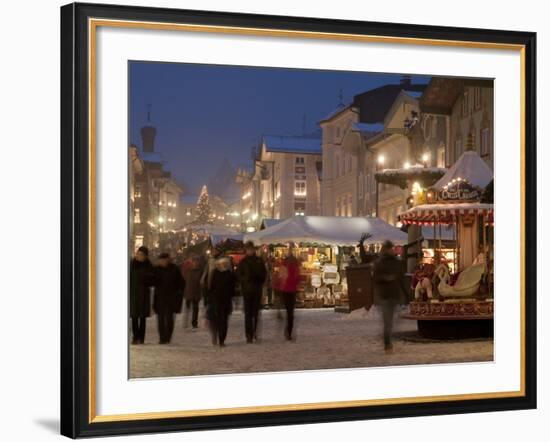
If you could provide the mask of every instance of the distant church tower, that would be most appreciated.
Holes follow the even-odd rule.
[[[151,105],[148,105],[147,120],[147,124],[141,128],[142,146],[144,152],[154,152],[154,144],[156,133],[157,131],[155,127],[151,125]]]

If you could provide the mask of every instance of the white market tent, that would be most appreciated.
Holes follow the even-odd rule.
[[[229,229],[223,226],[205,224],[195,225],[188,225],[185,229],[191,230],[204,232],[205,234],[209,235],[212,242],[215,245],[228,239],[241,240],[243,239],[243,234],[231,229]],[[176,232],[181,232],[185,230],[181,229]]]
[[[386,240],[390,240],[397,245],[407,244],[407,234],[399,229],[378,218],[364,217],[307,216],[296,216],[287,219],[269,228],[244,235],[244,241],[251,241],[256,245],[283,244],[291,242],[300,244],[319,245],[356,246],[363,232],[373,235],[364,243],[369,244],[379,244]]]
[[[478,154],[477,152],[469,150],[471,151],[465,151],[452,167],[449,168],[445,175],[432,186],[435,190],[440,191],[454,179],[460,178],[479,188],[483,189],[490,183],[493,178],[493,173],[491,169],[486,163]]]

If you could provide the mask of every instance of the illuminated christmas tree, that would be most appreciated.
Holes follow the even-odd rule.
[[[201,224],[208,223],[212,223],[212,210],[211,206],[209,202],[209,198],[207,189],[207,185],[203,185],[200,195],[197,202],[197,209],[196,211],[197,215],[195,221]]]

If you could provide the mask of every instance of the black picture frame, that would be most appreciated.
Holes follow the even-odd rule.
[[[89,203],[90,198],[88,148],[89,135],[88,18],[98,18],[169,23],[181,23],[263,29],[276,29],[311,32],[383,36],[454,41],[522,45],[524,53],[524,147],[524,188],[524,244],[536,244],[536,33],[526,32],[338,20],[124,6],[74,3],[61,7],[61,433],[71,438],[108,435],[311,423],[508,410],[536,408],[536,247],[525,247],[523,259],[525,271],[523,285],[525,294],[524,375],[524,396],[480,399],[347,407],[190,417],[174,417],[98,422],[90,421],[89,331],[89,266],[90,246],[87,234],[90,222]]]

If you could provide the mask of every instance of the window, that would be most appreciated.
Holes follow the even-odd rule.
[[[445,146],[443,145],[444,146],[440,146],[437,151],[437,167],[444,168],[446,164],[445,157],[446,152],[445,151]]]
[[[294,196],[299,197],[305,197],[306,195],[306,181],[295,181],[295,185]]]
[[[348,199],[347,212],[347,216],[351,216],[350,217],[353,215],[352,212],[352,195],[350,194],[348,194]]]
[[[305,163],[305,158],[303,157],[296,157],[295,159],[295,163],[300,165],[304,165]]]
[[[140,216],[140,210],[139,208],[135,208],[134,211],[134,223],[138,224],[141,223]]]
[[[463,96],[462,105],[462,115],[463,117],[468,115],[469,113],[469,101],[468,92],[464,92]]]
[[[341,207],[339,216],[346,216],[347,210],[347,199],[345,195],[341,197]]]
[[[475,87],[474,90],[474,109],[477,110],[481,109],[482,105],[481,98],[481,87]]]
[[[490,154],[490,132],[489,128],[485,128],[481,130],[480,139],[480,152],[481,156],[485,156]]]
[[[306,203],[303,201],[295,201],[294,206],[295,212],[295,216],[304,216],[305,214],[306,207]]]
[[[136,198],[140,198],[141,196],[141,186],[140,184],[136,184],[134,190],[134,197]]]

